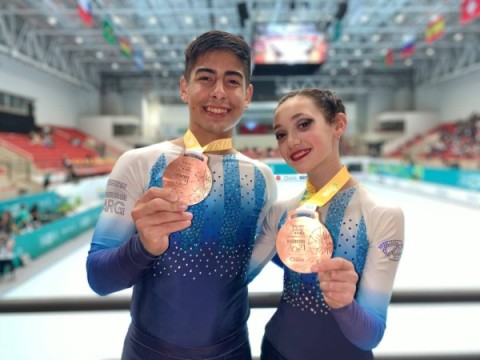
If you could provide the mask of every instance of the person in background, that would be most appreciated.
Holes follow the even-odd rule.
[[[342,100],[330,91],[321,89],[304,89],[291,92],[280,99],[274,115],[274,131],[280,154],[291,167],[301,174],[307,174],[306,189],[291,199],[276,201],[265,221],[252,257],[251,272],[254,276],[271,258],[284,269],[284,285],[279,307],[266,325],[261,352],[261,360],[373,359],[372,350],[380,343],[386,327],[387,311],[391,298],[394,280],[404,244],[404,213],[397,205],[387,205],[375,199],[366,187],[353,178],[341,161],[339,153],[339,142],[346,129],[347,118]],[[308,215],[310,219],[297,220]],[[307,235],[300,238],[299,233]]]
[[[180,94],[189,111],[189,126],[183,137],[153,145],[127,151],[117,161],[108,180],[104,208],[96,225],[86,263],[89,284],[98,295],[107,295],[133,286],[131,321],[124,343],[122,360],[175,359],[210,359],[251,360],[247,323],[249,315],[247,272],[259,226],[276,197],[276,182],[269,166],[240,154],[232,146],[233,131],[252,97],[250,48],[242,38],[225,32],[211,31],[198,36],[185,50],[185,71],[180,80]]]
[[[18,228],[21,232],[27,232],[32,230],[33,229],[32,216],[29,209],[26,204],[21,204],[20,207],[19,211],[16,218],[16,224]]]
[[[0,280],[7,276],[7,273],[12,281],[15,277],[14,254],[15,239],[14,238],[13,233],[9,232],[4,228],[0,228]]]

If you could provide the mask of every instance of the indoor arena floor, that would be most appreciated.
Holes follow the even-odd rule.
[[[400,205],[405,212],[406,235],[405,246],[395,282],[395,290],[480,290],[480,239],[477,226],[480,222],[480,208],[421,195],[386,185],[365,182],[367,186],[378,196]],[[0,314],[0,360],[118,360],[129,321],[129,311]],[[374,353],[384,355],[425,354],[480,353],[480,345],[478,331],[480,320],[480,303],[451,304],[392,304],[389,310],[385,337]],[[76,297],[95,296],[86,283],[85,262],[92,231],[88,231],[60,248],[19,270],[14,281],[3,280],[0,284],[0,297],[11,299],[33,297]],[[258,356],[264,326],[274,309],[252,309],[249,325],[250,336],[254,356]],[[251,292],[281,291],[282,273],[273,265],[268,265],[250,287]],[[302,181],[284,182],[279,181],[279,194],[290,194],[300,188]],[[131,290],[126,290],[111,296],[128,296]]]

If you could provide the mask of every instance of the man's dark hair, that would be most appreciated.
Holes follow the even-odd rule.
[[[246,85],[250,84],[251,68],[251,50],[249,46],[242,37],[226,32],[215,30],[213,30],[202,34],[189,44],[185,51],[185,65],[184,76],[187,81],[199,57],[213,51],[221,51],[223,50],[232,52],[243,64],[246,80]]]

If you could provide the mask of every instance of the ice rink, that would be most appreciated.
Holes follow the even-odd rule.
[[[406,233],[405,247],[395,282],[395,290],[480,290],[480,239],[476,225],[480,218],[480,208],[407,191],[395,186],[365,181],[366,185],[378,196],[401,206],[405,214]],[[0,360],[112,360],[120,358],[123,339],[129,323],[129,311],[109,311],[104,312],[47,313],[39,314],[0,314]],[[375,354],[423,354],[480,353],[480,344],[478,332],[480,321],[480,303],[474,304],[403,305],[395,304],[391,305],[388,316],[386,333],[380,346],[375,350]],[[82,297],[95,296],[86,283],[85,261],[92,230],[72,240],[68,251],[55,249],[57,259],[41,269],[33,276],[0,294],[2,298],[53,297]],[[264,326],[274,309],[252,309],[249,325],[253,355],[258,356]],[[250,292],[268,292],[281,290],[282,272],[273,265],[269,265],[250,286]],[[301,189],[302,181],[279,181],[279,195],[288,197]],[[127,290],[111,296],[128,296],[131,290]]]

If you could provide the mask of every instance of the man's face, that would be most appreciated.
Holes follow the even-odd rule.
[[[239,121],[245,108],[249,105],[253,92],[252,84],[246,86],[246,76],[242,62],[232,53],[228,51],[214,51],[199,57],[188,79],[180,78],[180,85],[182,100],[188,104],[190,113],[190,129],[195,135],[198,141],[203,145],[216,139],[231,137],[235,126]]]

